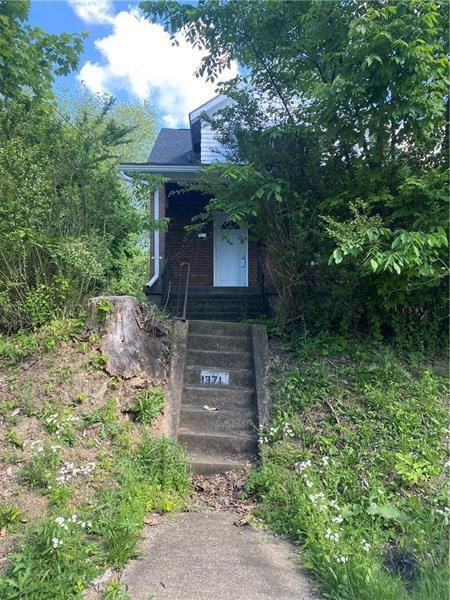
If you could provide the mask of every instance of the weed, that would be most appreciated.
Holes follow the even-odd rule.
[[[13,465],[22,462],[22,453],[17,451],[12,451],[6,450],[2,453],[1,457],[1,461],[5,464],[8,464]]]
[[[89,351],[89,343],[85,341],[82,341],[78,344],[77,349],[80,353],[85,354]]]
[[[174,440],[165,437],[159,438],[147,437],[138,448],[136,455],[138,464],[152,483],[160,485],[163,490],[174,490],[180,494],[184,494],[190,489],[190,465],[184,448]]]
[[[108,583],[108,584],[105,590],[104,596],[104,600],[132,600],[128,593],[125,585],[117,581],[112,581]]]
[[[95,369],[103,371],[108,361],[108,355],[100,353],[99,351],[94,351],[91,356],[89,360],[89,365]]]
[[[80,420],[78,416],[68,409],[60,410],[56,410],[52,409],[47,409],[44,413],[44,425],[48,432],[55,435],[59,442],[71,445],[75,442],[76,437],[75,430],[75,424]]]
[[[25,467],[21,470],[20,475],[22,481],[34,489],[38,489],[46,492],[56,484],[56,476],[60,461],[60,456],[58,448],[54,450],[50,447],[44,447],[31,458]]]
[[[83,416],[84,421],[87,426],[91,426],[100,425],[100,432],[103,437],[106,437],[110,435],[112,429],[119,425],[118,421],[119,417],[119,401],[117,397],[113,396],[109,396],[105,401],[105,405],[90,413],[85,413]]]
[[[111,376],[108,381],[108,387],[113,390],[115,390],[119,389],[121,384],[121,380],[120,378],[115,376]]]
[[[7,442],[8,442],[17,448],[23,449],[23,440],[19,437],[15,428],[9,428],[7,432],[5,438]]]
[[[9,600],[24,598],[43,600],[50,598],[81,598],[83,590],[91,579],[96,575],[97,571],[93,557],[94,546],[86,537],[84,529],[76,523],[67,523],[67,529],[59,524],[54,516],[49,516],[42,521],[37,528],[29,530],[20,545],[20,551],[14,555],[11,566],[5,576],[0,578],[0,597]]]
[[[10,530],[14,528],[21,519],[23,515],[21,510],[18,506],[11,504],[4,503],[0,503],[0,530],[5,529]]]
[[[156,387],[152,388],[149,388],[145,393],[137,394],[131,406],[131,409],[134,414],[134,417],[136,421],[142,424],[150,426],[163,409],[165,401],[164,398],[164,389],[160,387]]]
[[[151,510],[165,511],[169,512],[182,507],[186,494],[190,489],[189,466],[184,452],[174,440],[148,438],[138,449],[135,455],[121,458],[115,465],[115,477],[120,484],[118,488],[103,491],[100,496],[94,518],[98,524],[98,532],[101,534],[108,562],[118,568],[122,567],[128,560],[136,555],[135,548],[145,514]]]
[[[74,405],[80,405],[84,403],[87,399],[88,398],[88,394],[86,392],[82,392],[78,394],[77,394],[74,399],[73,402]]]

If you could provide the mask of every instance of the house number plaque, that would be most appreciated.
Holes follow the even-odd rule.
[[[224,385],[229,385],[229,373],[227,372],[215,371],[203,370],[201,371],[200,380],[201,384]]]

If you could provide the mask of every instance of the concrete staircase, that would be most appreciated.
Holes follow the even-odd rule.
[[[237,323],[206,321],[189,321],[186,356],[184,368],[183,387],[177,436],[179,441],[187,447],[195,472],[203,474],[212,474],[241,468],[256,458],[258,440],[256,430],[258,425],[255,380],[255,368],[251,325]],[[202,383],[201,375],[204,370],[229,373],[229,384]]]
[[[253,318],[261,316],[265,311],[260,292],[257,288],[212,287],[190,287],[187,308],[187,319],[196,320],[239,321],[245,318]],[[181,290],[181,299],[180,306],[178,306],[178,288],[176,287],[171,291],[166,308],[174,315],[180,317],[181,313],[184,295],[184,289]]]

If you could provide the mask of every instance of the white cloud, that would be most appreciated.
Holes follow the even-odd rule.
[[[164,125],[170,127],[186,125],[188,113],[216,95],[216,85],[194,76],[205,52],[192,47],[180,32],[176,37],[179,46],[173,45],[169,35],[161,25],[148,22],[135,8],[129,12],[120,12],[114,17],[113,32],[109,35],[94,42],[104,59],[101,64],[88,61],[82,67],[78,77],[94,93],[107,92],[113,94],[118,91],[126,91],[140,99],[150,98],[161,112]],[[220,76],[223,81],[237,75],[237,68],[234,64]]]
[[[112,24],[114,21],[113,8],[113,4],[112,0],[68,0],[68,2],[72,7],[78,17],[88,24]]]

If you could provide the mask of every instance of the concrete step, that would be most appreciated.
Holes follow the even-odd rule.
[[[212,455],[223,457],[239,457],[243,455],[252,456],[257,456],[258,440],[256,434],[242,433],[232,435],[224,433],[214,433],[207,431],[195,430],[187,428],[179,428],[178,433],[178,441],[182,443],[187,449],[189,454],[194,453]]]
[[[189,366],[201,365],[203,367],[210,367],[219,370],[226,370],[231,368],[252,369],[253,367],[253,354],[249,352],[200,350],[189,350],[187,355],[186,364]]]
[[[196,306],[207,305],[225,305],[227,304],[240,306],[241,305],[256,305],[261,304],[260,297],[246,296],[217,296],[203,297],[188,296],[188,305]],[[177,305],[177,299],[171,298],[169,302]],[[181,300],[184,301],[184,296]]]
[[[251,387],[255,385],[255,377],[253,369],[244,369],[230,368],[224,369],[220,368],[215,370],[225,371],[229,373],[229,385],[236,387]],[[186,385],[201,385],[201,371],[205,369],[210,371],[210,367],[192,366],[186,365],[184,373],[184,381]],[[212,384],[210,385],[221,389],[225,389],[229,386]]]
[[[241,337],[249,336],[251,332],[251,327],[249,324],[241,323],[219,322],[219,321],[212,323],[208,321],[203,321],[200,320],[189,323],[189,336],[192,334],[197,334],[221,336],[223,335],[230,336],[236,336]]]
[[[252,466],[252,461],[246,460],[244,456],[241,460],[208,455],[191,453],[190,456],[194,473],[207,476],[222,473],[229,471],[247,470]]]
[[[210,321],[214,322],[219,321],[223,322],[238,323],[244,319],[253,318],[258,318],[260,315],[260,313],[236,313],[224,312],[222,313],[209,312],[205,313],[187,313],[186,317],[190,322],[201,321]]]
[[[219,389],[209,385],[186,385],[184,389],[183,402],[190,405],[201,406],[207,405],[216,407],[220,409],[243,408],[255,407],[254,390],[251,386],[247,388],[243,387],[221,386]]]
[[[246,336],[234,336],[222,335],[218,336],[213,334],[194,334],[194,333],[189,336],[188,345],[188,350],[220,351],[222,350],[232,352],[252,352],[252,341],[250,337]]]
[[[198,405],[189,405],[183,404],[180,417],[180,427],[186,429],[206,431],[209,433],[227,433],[231,434],[244,433],[254,433],[256,430],[256,415],[254,410],[238,408],[232,409],[219,409],[215,411],[210,411]]]

